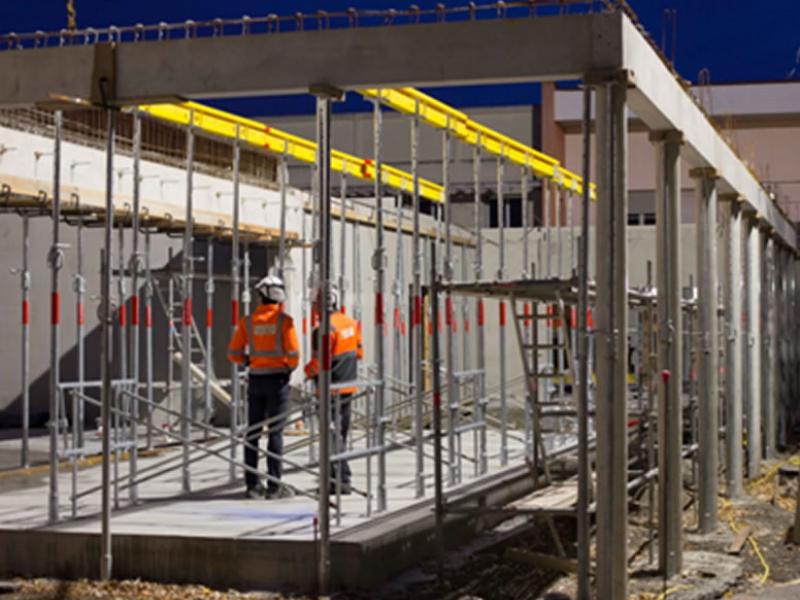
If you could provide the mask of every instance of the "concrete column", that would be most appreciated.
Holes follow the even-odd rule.
[[[598,203],[596,209],[596,301],[595,306],[597,381],[596,409],[597,541],[597,597],[609,600],[624,600],[627,596],[627,393],[627,260],[626,237],[628,196],[627,191],[627,123],[625,111],[627,80],[605,81],[596,87],[596,140]]]
[[[656,246],[658,335],[657,354],[657,367],[660,374],[658,385],[659,406],[658,410],[659,492],[659,569],[667,578],[680,572],[682,567],[682,477],[681,473],[682,427],[681,383],[682,379],[682,340],[680,226],[680,179],[679,160],[681,133],[673,131],[653,132],[651,139],[656,147]]]
[[[740,497],[743,491],[743,470],[742,449],[743,445],[742,424],[742,387],[743,381],[741,333],[742,299],[741,213],[738,198],[734,195],[720,196],[725,208],[725,225],[724,232],[726,251],[726,266],[724,270],[723,294],[725,299],[726,346],[725,359],[725,453],[727,493],[730,498]]]
[[[697,255],[697,274],[698,290],[697,305],[699,332],[697,339],[699,408],[699,467],[698,471],[699,513],[699,529],[701,533],[709,533],[716,529],[718,522],[718,509],[717,505],[719,452],[718,451],[719,411],[718,392],[717,284],[717,250],[716,237],[717,207],[716,174],[713,169],[694,169],[690,175],[695,179]]]
[[[762,412],[764,435],[764,450],[766,458],[771,459],[775,457],[777,437],[777,377],[778,371],[777,348],[776,305],[776,287],[775,242],[765,227],[761,232],[762,238],[761,246],[764,253],[764,271],[762,275],[763,287],[762,317],[763,327],[763,340],[761,348],[761,359],[765,369],[762,384]]]
[[[746,271],[745,275],[747,336],[746,341],[746,400],[747,446],[747,472],[750,479],[757,477],[760,470],[762,451],[761,420],[761,365],[760,346],[761,328],[760,309],[761,287],[761,249],[758,223],[753,215],[747,222],[746,241]]]

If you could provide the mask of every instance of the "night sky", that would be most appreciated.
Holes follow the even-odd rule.
[[[665,9],[676,9],[677,41],[674,51],[677,68],[685,79],[697,81],[699,71],[706,67],[712,83],[800,79],[800,2],[796,0],[774,0],[762,3],[743,0],[629,0],[646,28],[657,42],[661,43]],[[74,0],[79,27],[184,21],[188,19],[205,20],[217,17],[234,18],[246,15],[312,13],[319,9],[336,12],[351,6],[361,9],[403,8],[411,4],[373,0],[288,0],[276,1],[230,0],[226,2],[213,2],[209,0],[138,0],[134,3],[115,0]],[[55,31],[66,25],[65,0],[35,0],[31,2],[7,0],[0,2],[0,32]],[[474,86],[436,90],[436,96],[447,102],[462,107],[537,103],[540,95],[536,84],[513,84],[498,86]],[[313,102],[310,96],[287,96],[226,101],[217,105],[245,114],[274,115],[312,112]],[[346,111],[365,109],[367,105],[351,94],[352,100],[337,108]],[[416,4],[422,8],[433,8],[438,2],[416,0]],[[465,6],[467,0],[451,0],[443,3],[450,6]],[[669,45],[666,53],[673,54]]]

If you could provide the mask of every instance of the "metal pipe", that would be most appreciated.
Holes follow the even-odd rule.
[[[30,464],[29,448],[30,426],[30,283],[29,258],[30,250],[29,217],[25,212],[22,216],[23,221],[22,240],[22,266],[19,271],[21,291],[21,353],[22,415],[21,466],[26,469]]]
[[[577,514],[577,548],[578,560],[577,583],[577,600],[587,600],[591,599],[590,572],[591,567],[590,536],[590,524],[588,510],[590,499],[591,474],[589,460],[589,408],[588,333],[587,312],[589,307],[588,298],[589,279],[588,274],[589,250],[589,186],[585,183],[582,196],[581,211],[581,233],[579,249],[579,268],[577,316],[577,361],[578,365],[577,388],[578,438],[578,491]],[[590,178],[591,146],[591,87],[584,84],[583,93],[582,136],[582,171],[583,181],[588,182]]]
[[[441,579],[444,574],[444,563],[445,541],[444,523],[445,509],[443,487],[442,458],[442,446],[441,385],[439,333],[438,327],[434,326],[432,343],[433,347],[432,366],[433,390],[434,460],[435,502],[435,528],[437,544],[437,570]],[[431,243],[431,302],[434,315],[438,315],[439,305],[439,276],[437,272],[436,253],[436,241]]]
[[[204,413],[204,422],[210,423],[213,412],[211,389],[211,383],[214,373],[212,344],[213,346],[213,319],[215,286],[214,281],[214,242],[213,237],[208,237],[206,248],[206,280],[205,284],[206,300],[205,341],[205,377],[203,381]]]
[[[624,600],[627,596],[627,407],[627,254],[626,239],[628,195],[627,190],[627,152],[626,81],[615,80],[602,83],[596,89],[596,142],[598,193],[596,213],[596,302],[595,306],[597,373],[596,427],[597,431],[597,547],[614,551],[599,552],[597,556],[597,597],[606,600]]]
[[[683,427],[681,393],[682,381],[682,338],[680,229],[680,186],[679,157],[681,138],[678,132],[669,131],[654,133],[651,139],[656,143],[656,204],[658,324],[658,369],[661,375],[658,388],[659,406],[659,461],[660,469],[659,536],[659,567],[664,577],[671,577],[682,570],[682,502],[681,497],[683,486],[681,452]]]
[[[704,171],[694,172],[696,191],[696,221],[697,253],[699,337],[699,386],[699,529],[701,533],[709,533],[716,529],[718,521],[718,434],[719,430],[718,363],[719,356],[717,330],[718,313],[717,306],[717,244],[716,240],[717,210],[716,174]]]
[[[232,167],[232,210],[233,216],[231,250],[231,297],[231,328],[234,333],[239,322],[240,280],[240,254],[241,250],[239,229],[240,213],[240,125],[236,124],[236,133],[233,144]],[[230,427],[233,442],[230,447],[229,479],[232,483],[237,478],[236,459],[238,445],[236,441],[239,429],[239,418],[241,401],[240,390],[239,368],[238,363],[230,362],[231,390]]]
[[[287,208],[287,195],[289,183],[288,156],[287,158],[288,143],[284,152],[280,158],[278,163],[279,175],[280,203],[280,228],[278,258],[278,276],[283,279],[284,276],[286,255],[286,230]]]
[[[500,410],[501,420],[500,460],[501,466],[507,465],[509,456],[508,447],[508,423],[506,347],[506,304],[504,299],[500,299],[498,303],[499,313],[499,325],[498,329],[499,343]],[[501,152],[496,164],[497,190],[498,248],[498,265],[497,278],[500,282],[505,280],[505,225],[504,164],[505,144],[501,144]]]
[[[344,165],[340,176],[340,208],[339,231],[339,258],[338,281],[339,305],[339,310],[346,313],[346,289],[345,285],[346,281],[345,275],[346,267],[346,226],[347,196],[348,192],[347,185],[346,165]],[[355,271],[353,276],[357,276]]]
[[[102,281],[101,303],[102,309],[100,362],[102,383],[101,396],[102,458],[101,560],[100,571],[102,580],[109,580],[112,576],[111,509],[110,466],[111,438],[110,434],[111,420],[111,390],[112,349],[111,332],[112,328],[111,293],[111,266],[110,253],[112,245],[113,213],[113,164],[115,148],[115,115],[112,109],[107,109],[106,186],[104,230],[104,246],[101,256]]]
[[[379,382],[376,391],[375,421],[376,425],[375,437],[377,445],[384,447],[385,429],[384,413],[385,409],[386,372],[385,327],[385,311],[384,302],[386,257],[384,243],[383,200],[382,115],[379,99],[374,103],[373,116],[373,136],[375,171],[374,189],[376,204],[375,243],[376,250],[373,256],[373,267],[375,271],[375,337],[376,371]],[[386,458],[384,453],[379,453],[378,461],[377,510],[382,511],[387,508],[386,475]]]
[[[331,225],[331,184],[330,180],[331,128],[330,118],[331,106],[331,97],[326,95],[319,95],[316,100],[317,140],[317,168],[319,201],[319,250],[317,257],[319,264],[319,307],[320,316],[319,337],[317,345],[321,370],[318,380],[318,387],[320,404],[319,419],[320,428],[319,499],[318,511],[320,532],[318,556],[319,595],[328,595],[330,588],[331,565],[330,546],[330,508],[329,504],[330,472],[331,371],[330,358],[328,353],[330,334],[330,307],[327,301],[330,283]]]
[[[448,485],[455,485],[458,479],[456,459],[456,429],[459,425],[458,413],[459,409],[458,395],[453,375],[455,371],[454,354],[452,294],[448,291],[445,298],[445,359],[448,412]],[[451,137],[448,117],[446,126],[442,133],[442,195],[444,203],[445,237],[445,248],[443,276],[446,282],[451,283],[453,279],[452,230],[452,212],[449,200],[450,162],[451,148]]]
[[[185,493],[191,490],[189,459],[190,418],[192,398],[191,357],[193,308],[192,304],[193,238],[193,181],[194,159],[194,112],[189,110],[189,124],[186,131],[186,194],[185,223],[182,248],[182,326],[181,333],[183,358],[181,368],[182,381],[181,386],[181,428],[183,460],[182,481],[182,488]]]
[[[50,524],[59,520],[58,458],[58,441],[60,417],[59,411],[60,349],[60,281],[59,274],[63,264],[63,246],[60,241],[61,202],[61,149],[63,122],[63,113],[59,110],[54,112],[54,159],[52,201],[52,243],[48,258],[51,271],[51,317],[50,340],[50,388],[48,429],[50,442],[49,455],[50,462],[48,515]]]
[[[422,248],[420,242],[420,212],[421,206],[419,170],[419,99],[415,105],[415,113],[411,121],[411,171],[413,186],[413,226],[412,241],[413,263],[413,281],[412,285],[413,305],[411,336],[414,396],[414,419],[416,436],[415,449],[416,474],[415,479],[415,497],[419,498],[425,495],[424,452],[424,410],[423,397],[424,377],[423,364],[424,352],[422,322],[423,308],[421,292],[423,263]]]
[[[154,375],[153,352],[152,302],[153,296],[153,283],[151,267],[151,233],[149,227],[145,232],[145,272],[144,305],[145,338],[146,350],[146,383],[145,396],[148,402],[147,417],[146,444],[149,451],[153,446],[152,432],[153,420],[152,404],[154,401]]]
[[[481,212],[481,176],[480,172],[481,160],[481,132],[477,133],[477,142],[473,149],[473,192],[474,200],[473,225],[475,238],[475,254],[474,269],[476,281],[480,281],[483,274],[483,244]],[[476,368],[483,372],[478,389],[478,397],[476,403],[476,419],[485,422],[486,392],[485,357],[484,302],[483,298],[477,298],[475,303],[476,313]],[[487,434],[486,427],[479,429],[479,463],[478,468],[479,474],[485,474],[488,468],[487,447]]]
[[[140,369],[140,336],[139,275],[141,264],[141,256],[139,251],[140,235],[141,131],[141,121],[138,109],[134,109],[133,116],[133,127],[132,202],[132,253],[130,259],[131,295],[131,314],[130,319],[131,331],[130,376],[134,381],[133,388],[138,396]],[[134,479],[138,468],[138,437],[139,401],[132,398],[130,426],[131,447],[129,451],[129,467]],[[138,500],[138,489],[135,485],[130,488],[130,502],[135,504]]]
[[[742,403],[743,361],[741,340],[742,292],[742,265],[741,246],[742,242],[741,215],[738,199],[734,196],[725,196],[727,207],[724,232],[726,245],[726,263],[724,285],[726,333],[725,370],[725,389],[726,411],[725,436],[726,454],[725,458],[727,493],[730,498],[739,498],[743,492],[743,433],[742,424],[743,418]]]

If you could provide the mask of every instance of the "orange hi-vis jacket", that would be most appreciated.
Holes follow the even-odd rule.
[[[362,359],[364,354],[362,345],[361,328],[360,323],[341,312],[337,311],[330,314],[330,331],[331,383],[336,384],[356,380],[358,376],[358,360]],[[317,355],[318,331],[316,327],[312,334],[312,340],[313,354],[311,360],[305,365],[305,373],[308,378],[316,378],[321,370]],[[345,395],[358,392],[358,387],[348,387],[335,390],[333,392]]]
[[[299,352],[297,336],[292,317],[284,313],[280,304],[262,304],[250,315],[243,317],[239,322],[228,347],[228,359],[239,364],[248,364],[250,375],[290,374],[299,364]],[[244,351],[249,345],[249,352]]]

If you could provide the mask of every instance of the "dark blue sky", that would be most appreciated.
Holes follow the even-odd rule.
[[[796,0],[773,0],[761,3],[742,0],[628,0],[656,42],[661,42],[664,9],[676,9],[677,15],[676,66],[684,78],[695,81],[701,68],[709,68],[712,83],[783,80],[796,68],[794,78],[800,79],[800,2]],[[225,2],[206,0],[138,0],[131,2],[116,0],[74,0],[79,27],[184,21],[188,19],[203,20],[218,17],[235,18],[243,15],[292,14],[298,11],[312,13],[320,9],[335,12],[354,6],[360,9],[406,8],[411,3],[374,0],[282,0],[278,1],[232,0]],[[57,30],[66,24],[65,0],[0,0],[0,32],[12,31]],[[538,86],[533,84],[517,84],[504,86],[470,86],[465,88],[437,89],[436,96],[460,107],[494,105],[525,104],[539,102]],[[248,114],[286,114],[311,111],[313,103],[310,97],[294,96],[250,99],[224,103],[226,107]],[[433,8],[438,2],[426,0],[413,1],[422,8]],[[364,105],[356,100],[340,108],[347,110],[357,110]],[[445,5],[466,6],[466,0],[445,0]]]

